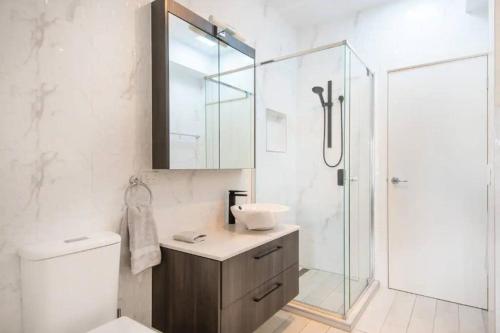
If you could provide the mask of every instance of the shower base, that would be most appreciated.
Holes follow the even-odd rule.
[[[345,316],[340,314],[344,308],[344,287],[342,282],[343,276],[338,274],[316,270],[301,270],[299,279],[300,287],[300,293],[294,300],[286,305],[284,309],[288,311],[326,324],[348,332],[352,330],[366,307],[375,293],[379,286],[379,282],[374,280],[366,286],[366,280],[364,281],[351,280],[351,290],[354,290],[353,294],[357,294],[356,289],[359,290],[367,286],[354,304],[348,311]]]

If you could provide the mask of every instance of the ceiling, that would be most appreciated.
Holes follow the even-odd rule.
[[[326,23],[333,18],[337,19],[342,16],[352,14],[358,11],[373,7],[389,2],[398,0],[268,0],[268,5],[278,11],[282,16],[286,20],[293,26],[297,27],[314,24],[322,24]]]

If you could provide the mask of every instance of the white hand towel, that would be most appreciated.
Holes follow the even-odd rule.
[[[207,235],[200,232],[194,231],[185,231],[174,235],[173,238],[175,240],[181,241],[189,243],[195,243],[204,241]]]
[[[155,222],[153,218],[151,207],[148,205],[140,205],[136,206],[131,206],[127,207],[122,223],[122,235],[124,230],[128,229],[128,238],[129,248],[131,255],[131,270],[133,274],[137,274],[148,268],[156,265],[161,262],[161,253],[156,228]]]

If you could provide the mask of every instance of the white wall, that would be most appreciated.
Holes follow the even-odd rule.
[[[296,100],[298,76],[297,60],[291,60],[258,67],[256,71],[256,181],[256,201],[261,202],[272,202],[289,206],[290,210],[285,218],[287,223],[296,223],[296,202],[298,195],[296,185],[297,181],[296,172],[297,165],[296,154],[296,144],[299,139],[296,134],[298,125],[296,116],[297,106]],[[268,120],[267,115],[268,110],[279,113],[286,117],[286,123],[280,126],[286,125],[285,141],[280,138],[279,142],[271,142],[276,138],[267,133]],[[286,151],[268,151],[267,140],[270,139],[270,146],[279,143]]]
[[[490,323],[496,326],[490,325],[490,328],[493,327],[500,332],[500,230],[499,226],[500,206],[497,201],[500,197],[500,145],[498,144],[500,131],[500,5],[498,0],[489,0],[490,10],[490,27],[492,34],[490,41],[492,45],[492,51],[493,55],[490,59],[489,65],[490,67],[490,80],[494,86],[493,101],[490,101],[490,106],[492,103],[494,112],[493,117],[494,124],[492,130],[494,137],[494,147],[490,150],[493,150],[494,162],[493,168],[494,178],[494,191],[493,196],[494,204],[495,227],[490,227],[490,237],[493,241],[493,245],[489,247],[489,250],[494,253],[494,259],[489,261],[490,265],[494,262],[494,282],[489,281],[490,287],[490,296],[493,288],[494,301],[493,299],[495,316],[490,316]],[[489,332],[495,332],[491,328]],[[492,302],[490,297],[490,303]]]
[[[353,15],[326,25],[312,27],[299,32],[299,43],[301,50],[341,40],[348,39],[364,61],[368,64],[375,73],[375,94],[376,177],[375,259],[375,278],[381,281],[383,286],[387,284],[387,259],[386,176],[386,105],[387,70],[401,67],[485,52],[489,48],[488,19],[487,15],[472,16],[465,12],[466,0],[409,0],[395,2],[359,12]]]
[[[199,172],[173,171],[151,172],[151,110],[150,9],[147,0],[70,1],[5,0],[0,3],[0,184],[0,332],[21,332],[19,264],[16,252],[21,244],[75,235],[98,230],[117,230],[123,211],[123,195],[129,176],[142,173],[153,189],[155,215],[160,231],[166,228],[187,229],[212,223],[223,223],[226,191],[231,188],[251,189],[250,171]],[[261,1],[201,1],[188,1],[191,8],[205,16],[225,11],[219,17],[235,26],[263,56],[283,54],[295,49],[294,32],[272,10],[268,10]],[[151,287],[150,271],[133,278],[122,265],[120,301],[124,314],[150,324]]]

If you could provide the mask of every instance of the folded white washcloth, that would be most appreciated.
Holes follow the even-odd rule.
[[[131,270],[133,274],[137,274],[148,268],[156,265],[161,262],[161,254],[156,227],[151,208],[149,205],[139,205],[137,206],[128,206],[124,215],[122,223],[122,230],[128,230],[128,234],[129,248],[131,255]]]
[[[200,242],[205,240],[206,236],[207,235],[196,231],[185,231],[174,235],[173,238],[175,240],[181,241],[189,243],[195,243]]]

